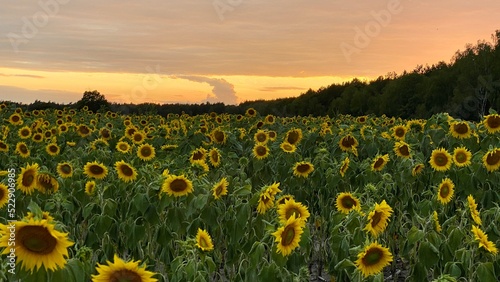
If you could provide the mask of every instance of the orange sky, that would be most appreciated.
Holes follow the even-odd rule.
[[[238,1],[218,0],[167,1],[149,0],[140,2],[118,1],[43,0],[39,2],[12,1],[2,4],[0,15],[0,74],[0,99],[29,103],[38,100],[65,103],[76,102],[86,90],[97,90],[113,102],[198,103],[207,101],[234,104],[248,100],[297,96],[310,88],[314,89],[358,77],[362,79],[370,79],[392,72],[411,71],[418,64],[432,64],[441,61],[449,62],[454,53],[469,43],[475,44],[479,40],[490,41],[492,33],[499,28],[500,2],[491,0],[467,1],[434,1],[390,0],[365,2],[320,0],[311,2],[292,0],[284,1],[242,0]]]

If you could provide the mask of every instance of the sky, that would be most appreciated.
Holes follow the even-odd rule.
[[[361,1],[327,0],[300,1],[296,0],[106,0],[44,0],[34,1],[0,0],[0,99],[32,104],[35,100],[68,103],[79,101],[85,91],[97,90],[111,102],[122,103],[215,103],[236,104],[251,100],[294,97],[309,90],[349,81],[355,78],[368,81],[391,72],[411,71],[418,65],[431,65],[442,61],[449,62],[456,51],[465,49],[466,44],[476,44],[479,39],[491,42],[491,35],[499,28],[500,0],[444,0],[440,1],[420,0],[383,0]]]

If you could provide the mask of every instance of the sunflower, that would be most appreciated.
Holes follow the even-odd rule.
[[[22,125],[23,123],[23,121],[21,115],[17,113],[15,113],[10,116],[8,121],[13,125]]]
[[[488,236],[484,231],[477,227],[473,225],[472,228],[472,232],[474,235],[475,240],[479,241],[479,247],[483,247],[485,249],[489,252],[495,255],[498,253],[495,243],[488,240]]]
[[[452,136],[459,139],[465,139],[470,138],[472,134],[471,131],[469,124],[467,122],[463,121],[457,122],[459,121],[453,121],[455,122],[451,122],[449,130]]]
[[[245,113],[246,116],[251,117],[255,117],[257,115],[257,111],[253,108],[248,108]]]
[[[9,199],[8,185],[7,187],[4,183],[0,183],[0,209],[4,207],[7,203]]]
[[[289,143],[285,141],[280,144],[280,148],[286,153],[292,153],[296,151],[296,146]]]
[[[137,130],[132,135],[130,139],[131,139],[133,143],[138,145],[143,143],[146,137],[146,134],[141,131]]]
[[[285,224],[289,218],[293,215],[298,219],[303,220],[305,223],[310,216],[310,214],[306,206],[299,202],[297,202],[293,199],[288,199],[290,200],[285,200],[285,204],[278,205],[278,211],[279,221],[283,224]]]
[[[355,210],[360,211],[361,208],[359,199],[350,193],[346,192],[342,192],[337,196],[336,203],[336,209],[342,213],[347,214],[352,211]]]
[[[129,152],[131,148],[131,147],[127,142],[123,141],[119,141],[119,143],[118,141],[115,147],[118,152],[125,154]]]
[[[0,152],[8,152],[9,148],[8,144],[0,140]]]
[[[76,130],[79,136],[83,138],[84,138],[90,135],[92,131],[91,130],[88,126],[84,124],[79,124],[81,125],[78,125]]]
[[[219,182],[214,185],[212,189],[213,193],[212,193],[215,199],[220,199],[221,197],[222,196],[227,195],[228,191],[227,187],[229,184],[226,178],[224,176]]]
[[[294,165],[293,170],[293,174],[298,177],[302,177],[307,178],[310,173],[314,171],[314,166],[312,163],[304,161],[300,162],[298,162]]]
[[[389,161],[389,155],[387,154],[383,155],[377,155],[374,159],[371,166],[372,171],[381,171]]]
[[[455,186],[451,179],[447,178],[444,178],[438,187],[438,192],[437,196],[439,201],[444,205],[450,202],[453,196],[454,192],[454,188]]]
[[[57,171],[59,175],[63,178],[68,178],[72,177],[73,173],[73,168],[71,164],[67,162],[62,162],[64,163],[59,163],[57,166]]]
[[[18,177],[17,182],[18,187],[22,192],[26,194],[30,194],[35,190],[39,165],[35,163],[36,164],[29,165],[29,164],[24,168],[21,169],[21,173]]]
[[[38,173],[37,178],[37,190],[45,194],[51,194],[57,192],[59,188],[59,184],[56,178],[51,175],[47,173]]]
[[[259,144],[256,144],[253,149],[253,153],[254,157],[260,160],[267,158],[269,155],[269,149],[267,146]]]
[[[141,160],[146,161],[152,160],[155,156],[155,147],[147,143],[143,143],[145,144],[140,145],[137,150],[137,155]]]
[[[120,258],[115,254],[113,258],[114,262],[107,261],[107,265],[102,265],[98,263],[96,269],[98,275],[92,275],[92,282],[130,281],[139,282],[154,282],[159,281],[153,277],[155,273],[146,270],[145,267],[140,267],[139,265],[140,261],[134,261],[126,262]]]
[[[434,211],[433,214],[433,220],[435,225],[435,229],[438,233],[442,231],[442,228],[439,222],[438,214],[437,211]]]
[[[353,136],[349,134],[340,139],[339,143],[339,147],[340,147],[342,151],[352,151],[356,150],[356,149],[359,144],[356,138]]]
[[[472,153],[465,147],[458,147],[460,148],[455,148],[453,154],[453,162],[454,162],[456,166],[461,167],[469,166],[471,163]]]
[[[395,152],[397,156],[408,159],[409,158],[411,157],[411,150],[409,145],[403,141],[397,141],[394,146],[394,152]]]
[[[197,162],[205,162],[205,160],[207,156],[207,150],[201,147],[197,149],[196,149],[191,152],[190,161],[193,164]]]
[[[136,170],[133,166],[126,162],[122,160],[120,161],[115,162],[115,168],[118,175],[118,178],[125,182],[128,182],[133,181],[137,178],[137,174],[138,175]]]
[[[104,164],[95,162],[87,162],[85,166],[84,167],[84,172],[88,177],[92,177],[97,179],[101,179],[105,178],[108,172],[107,168]]]
[[[264,145],[269,141],[269,138],[268,133],[262,130],[258,130],[254,135],[254,141],[257,143]]]
[[[500,115],[498,114],[491,114],[484,117],[483,123],[489,133],[492,134],[497,132],[500,131]]]
[[[285,141],[292,145],[296,145],[295,146],[300,142],[303,137],[302,130],[298,128],[292,128],[294,129],[290,129],[286,134]]]
[[[369,213],[368,218],[368,223],[364,229],[370,232],[372,236],[376,237],[384,231],[388,225],[389,219],[393,211],[391,207],[387,204],[384,199],[380,204],[375,203],[375,208]]]
[[[393,257],[391,253],[388,248],[382,246],[375,242],[374,242],[364,248],[362,252],[358,254],[358,258],[355,262],[357,269],[361,271],[361,272],[365,278],[371,275],[374,275],[379,273],[387,266],[393,261]]]
[[[257,208],[257,210],[259,214],[263,214],[273,206],[274,198],[268,191],[263,191],[259,196],[259,202]]]
[[[284,205],[286,201],[288,201],[294,199],[294,196],[289,194],[287,194],[280,197],[280,198],[275,201],[277,202],[275,202],[277,206]]]
[[[412,176],[414,176],[414,177],[418,175],[422,172],[425,167],[425,165],[421,163],[419,163],[415,165],[412,170]]]
[[[499,169],[500,167],[500,149],[498,148],[493,148],[495,149],[490,150],[483,156],[482,160],[483,164],[489,173]]]
[[[96,188],[96,184],[95,181],[87,181],[85,185],[85,193],[90,196],[94,194]]]
[[[183,175],[178,176],[174,175],[170,175],[163,181],[162,188],[162,192],[166,193],[170,196],[172,196],[177,197],[186,195],[193,192],[193,187],[192,182]]]
[[[437,171],[446,171],[450,169],[452,162],[452,157],[448,151],[443,148],[433,149],[429,162],[432,168]]]
[[[107,140],[111,139],[112,137],[111,132],[108,128],[104,127],[100,129],[99,133],[102,139]]]
[[[30,128],[31,127],[25,126],[18,130],[18,134],[19,138],[23,139],[27,139],[31,137],[32,133],[32,132]]]
[[[227,140],[227,137],[224,131],[223,131],[219,128],[215,128],[210,134],[212,141],[218,144],[225,144]]]
[[[46,146],[46,151],[49,155],[54,156],[58,155],[60,153],[60,149],[58,145],[55,143],[51,143]]]
[[[398,125],[391,128],[391,129],[393,132],[392,136],[397,140],[404,140],[405,138],[406,132],[407,134],[408,129],[406,126],[400,125]]]
[[[45,220],[49,223],[51,223],[55,220],[54,219],[47,210],[40,213],[42,214],[36,214],[31,212],[27,212],[26,216],[22,219],[25,221],[34,220]]]
[[[469,195],[467,198],[469,209],[469,210],[474,221],[477,225],[481,225],[482,223],[479,212],[477,209],[477,205],[472,195]]]
[[[339,172],[342,177],[344,177],[349,167],[350,161],[349,157],[346,157],[342,162],[340,166]]]
[[[16,148],[15,152],[21,156],[21,157],[26,158],[30,156],[30,151],[27,146],[25,142],[19,142],[16,144]]]
[[[203,229],[198,228],[196,238],[196,246],[199,248],[203,251],[210,251],[214,249],[214,246],[211,237],[206,230],[201,230]]]
[[[68,131],[68,129],[69,129],[67,124],[62,124],[58,126],[58,129],[60,133],[64,133]]]
[[[221,163],[221,155],[220,151],[216,148],[212,148],[209,152],[208,154],[209,156],[209,160],[213,167],[218,167]]]
[[[43,135],[40,133],[36,133],[32,135],[32,139],[35,143],[39,143],[43,141],[44,139]]]
[[[275,236],[275,242],[277,242],[277,253],[281,253],[284,257],[290,255],[293,250],[298,247],[300,242],[301,236],[303,232],[303,227],[305,226],[305,222],[300,219],[295,217],[295,213],[293,213],[287,220],[284,226],[278,228],[276,232],[272,233],[273,236]]]
[[[55,225],[51,224],[46,220],[35,220],[31,219],[26,221],[21,221],[11,222],[9,226],[0,224],[0,234],[4,235],[0,237],[0,247],[4,247],[2,254],[6,254],[11,252],[11,248],[15,248],[15,252],[17,259],[16,263],[21,263],[23,269],[33,271],[38,269],[42,266],[46,269],[54,271],[65,266],[68,255],[68,247],[75,244],[67,239],[68,233],[63,233],[55,229]],[[10,226],[15,225],[15,245],[13,246],[10,241],[10,237],[4,234],[10,234]]]

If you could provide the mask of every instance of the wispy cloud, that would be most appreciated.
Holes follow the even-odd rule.
[[[201,76],[185,75],[173,75],[168,78],[175,79],[184,79],[196,82],[202,83],[206,83],[212,86],[212,94],[207,94],[207,98],[203,102],[209,102],[211,103],[222,102],[225,104],[237,104],[238,98],[234,89],[234,85],[222,78],[213,78]]]
[[[21,74],[6,74],[0,73],[0,76],[7,77],[22,77],[33,78],[42,79],[46,77],[37,75]]]
[[[49,102],[50,101],[60,103],[71,103],[77,101],[82,97],[81,93],[48,89],[31,90],[20,87],[8,86],[4,85],[0,85],[0,101],[15,101],[28,104],[38,100],[45,102]]]

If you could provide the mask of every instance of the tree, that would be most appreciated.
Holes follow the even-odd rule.
[[[87,106],[90,111],[96,112],[99,110],[109,110],[110,106],[110,103],[106,100],[105,96],[101,94],[96,90],[92,91],[85,91],[82,98],[76,103],[76,108],[81,109],[85,106]]]

